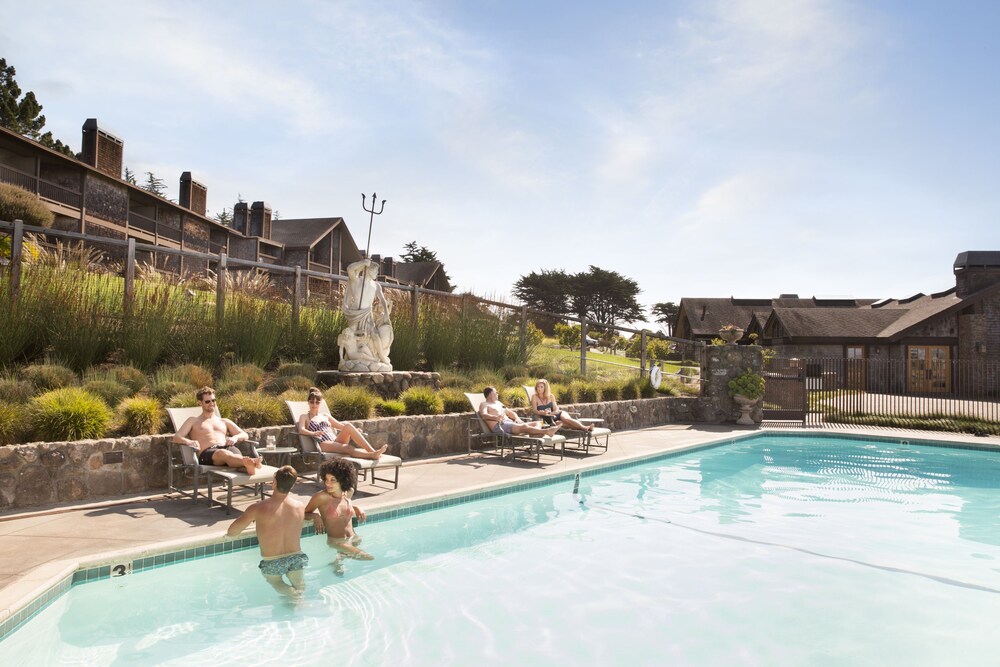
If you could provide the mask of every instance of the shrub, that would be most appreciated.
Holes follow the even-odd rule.
[[[219,396],[219,410],[223,417],[230,419],[243,428],[255,428],[282,424],[287,421],[285,406],[277,397],[259,392],[239,392],[226,396]]]
[[[173,398],[177,396],[185,396],[189,395],[191,398],[191,405],[196,405],[195,390],[189,383],[171,380],[165,380],[156,382],[151,389],[150,393],[162,403],[168,404],[172,407],[182,407],[174,404]]]
[[[558,403],[563,404],[573,404],[577,402],[576,397],[576,386],[573,384],[564,385],[559,384],[555,385],[551,385],[552,392],[555,396]]]
[[[148,381],[144,373],[139,369],[129,365],[115,365],[108,370],[116,381],[128,387],[131,396],[137,393],[148,387]]]
[[[500,402],[509,407],[516,408],[524,407],[528,405],[527,395],[523,389],[519,387],[517,388],[504,388],[500,390],[499,395]],[[466,411],[471,408],[466,400],[466,407],[462,411]]]
[[[29,382],[12,378],[0,379],[0,404],[18,404],[27,403],[35,393],[35,388],[33,384]]]
[[[226,367],[221,374],[220,385],[224,383],[231,383],[235,386],[253,386],[248,391],[256,390],[263,381],[264,377],[264,370],[258,366],[251,364],[239,364]]]
[[[21,371],[21,378],[30,383],[38,390],[43,392],[66,387],[76,382],[77,376],[72,370],[62,365],[45,363],[26,366]]]
[[[47,441],[69,441],[104,437],[112,417],[112,410],[99,398],[78,387],[68,387],[51,391],[34,398],[29,409],[31,428],[35,437]]]
[[[643,378],[639,383],[639,394],[641,398],[654,398],[657,392],[656,392],[648,378]]]
[[[317,369],[313,365],[306,363],[288,362],[280,364],[275,374],[280,377],[287,376],[301,376],[309,378],[314,383],[317,372]]]
[[[738,394],[753,400],[759,399],[763,395],[764,387],[764,378],[759,374],[754,372],[749,367],[738,376],[728,382],[728,392],[731,398]]]
[[[223,380],[217,383],[216,390],[219,394],[230,394],[238,392],[253,392],[258,390],[260,386],[259,383],[254,382],[249,378],[243,378],[241,379]]]
[[[388,400],[378,399],[375,404],[375,414],[381,417],[387,417],[400,416],[406,414],[406,404],[399,400]]]
[[[211,386],[213,383],[213,377],[211,372],[203,367],[195,364],[184,364],[172,368],[171,371],[176,374],[178,380],[182,381],[186,381],[193,387],[200,388],[204,386]]]
[[[436,415],[443,414],[444,410],[443,400],[432,388],[424,386],[415,386],[408,389],[400,395],[400,399],[404,404],[406,408],[406,414],[411,415]]]
[[[371,418],[377,398],[372,392],[362,387],[351,387],[339,385],[326,390],[324,397],[333,416],[337,419],[343,421],[366,419]]]
[[[20,219],[27,225],[46,227],[51,227],[54,221],[54,214],[38,198],[35,194],[23,188],[10,184],[0,183],[0,220],[9,221]]]
[[[468,391],[469,387],[475,388],[473,381],[465,374],[453,371],[444,370],[440,372],[440,382],[442,387],[452,387]],[[480,392],[483,387],[479,387]]]
[[[460,389],[452,387],[447,387],[438,391],[438,396],[442,399],[444,413],[461,413],[470,411],[471,407],[468,400]]]
[[[600,401],[600,393],[598,387],[592,383],[584,381],[577,381],[572,384],[575,390],[576,398],[576,402],[583,403],[591,403]]]
[[[24,417],[20,410],[14,405],[6,402],[0,401],[0,445],[14,444],[18,442],[23,431]]]
[[[276,394],[282,393],[291,389],[304,392],[314,385],[314,380],[304,376],[279,376],[273,378],[264,385],[264,390],[269,393]]]
[[[169,397],[166,402],[166,407],[174,408],[189,407],[201,407],[194,392],[190,388],[185,386],[184,390]]]
[[[621,399],[621,384],[616,382],[606,382],[600,386],[600,391],[603,401],[616,401]]]
[[[640,390],[639,383],[636,379],[632,381],[626,382],[621,385],[621,396],[622,400],[637,400],[640,396]]]
[[[159,402],[153,397],[139,396],[124,399],[118,406],[115,414],[119,432],[123,435],[133,436],[160,433],[164,420],[164,413]]]
[[[113,407],[119,404],[125,397],[129,395],[129,388],[124,385],[113,380],[91,380],[83,385],[84,390],[99,397],[109,406]]]

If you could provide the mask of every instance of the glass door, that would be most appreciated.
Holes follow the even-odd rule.
[[[950,349],[946,346],[908,346],[908,375],[909,379],[908,390],[913,393],[950,393]]]

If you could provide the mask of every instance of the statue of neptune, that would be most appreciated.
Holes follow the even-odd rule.
[[[393,369],[388,355],[394,336],[390,319],[391,307],[376,279],[379,271],[378,264],[366,259],[350,264],[347,269],[348,279],[343,305],[343,311],[347,319],[347,325],[338,338],[341,360],[338,369],[343,372],[388,372]]]

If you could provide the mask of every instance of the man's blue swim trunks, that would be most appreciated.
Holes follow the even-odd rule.
[[[265,559],[260,562],[259,567],[263,575],[268,576],[281,576],[289,572],[304,569],[308,564],[309,560],[307,555],[301,552],[271,559]]]

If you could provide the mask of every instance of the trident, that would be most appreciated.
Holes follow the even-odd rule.
[[[372,208],[368,209],[365,205],[366,197],[362,192],[362,201],[363,210],[370,213],[370,221],[366,246],[365,259],[370,262],[370,241],[374,215],[380,215],[384,209],[384,205],[387,200],[382,200],[378,210],[376,212],[376,199],[377,195],[373,191],[372,200]],[[359,302],[358,307],[360,308],[363,301],[363,296],[365,281],[362,281],[361,291],[359,297]],[[367,272],[367,267],[365,271]]]

